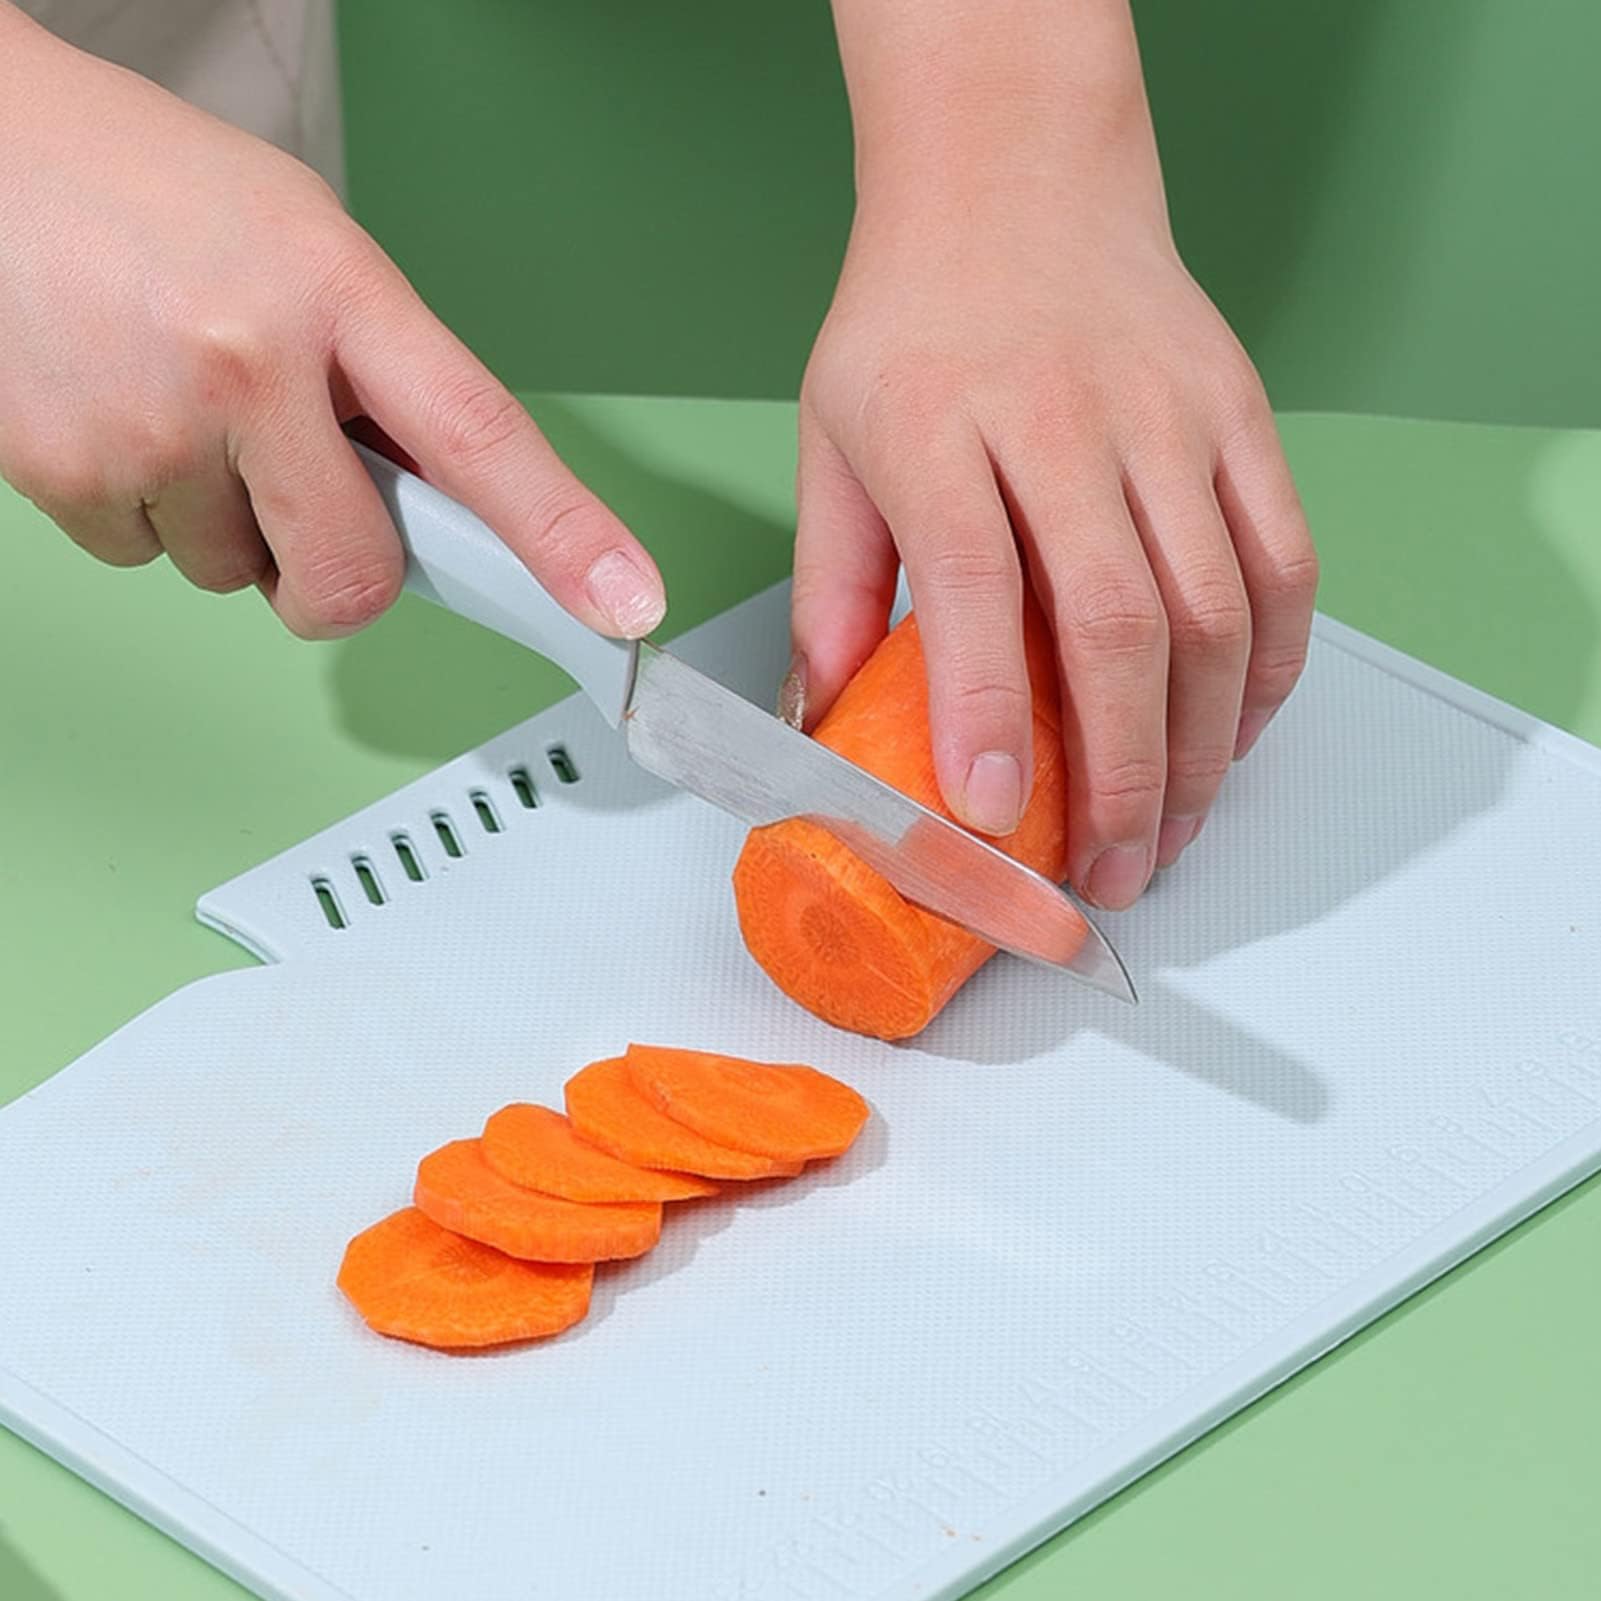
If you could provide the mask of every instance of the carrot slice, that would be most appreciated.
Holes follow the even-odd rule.
[[[836,1156],[851,1146],[869,1115],[869,1105],[854,1089],[811,1067],[798,1064],[767,1064],[725,1055],[678,1048],[630,1044],[625,1059],[636,1084],[660,1111],[709,1140],[781,1160],[803,1161]]]
[[[479,1144],[485,1161],[511,1183],[577,1202],[597,1203],[678,1201],[717,1194],[717,1185],[701,1178],[671,1172],[647,1170],[619,1160],[581,1139],[565,1116],[545,1106],[520,1103],[501,1108],[488,1119]]]
[[[987,942],[905,900],[884,878],[818,825],[797,817],[751,832],[734,869],[733,884],[740,929],[750,953],[781,990],[812,1013],[837,1026],[884,1039],[907,1038],[924,1028],[995,951]],[[914,614],[884,638],[815,730],[818,741],[947,818],[935,775],[923,654]],[[1056,674],[1049,630],[1032,598],[1024,609],[1025,637],[1033,696],[1034,778],[1030,801],[1017,830],[993,843],[1016,859],[1058,881],[1067,868],[1067,781]]]
[[[370,1328],[385,1335],[444,1350],[483,1347],[549,1336],[578,1323],[588,1312],[594,1270],[591,1264],[526,1263],[444,1229],[410,1206],[396,1212],[356,1236],[346,1248],[337,1283]]]
[[[438,1225],[520,1259],[547,1262],[589,1262],[638,1256],[651,1248],[659,1238],[662,1216],[660,1202],[591,1205],[542,1194],[520,1187],[500,1175],[484,1160],[477,1140],[457,1140],[424,1157],[418,1168],[414,1196],[415,1205]]]
[[[569,1079],[564,1089],[567,1114],[580,1137],[621,1160],[641,1167],[672,1170],[722,1179],[755,1179],[798,1174],[802,1165],[723,1146],[706,1139],[657,1110],[638,1088],[623,1057],[594,1062]]]

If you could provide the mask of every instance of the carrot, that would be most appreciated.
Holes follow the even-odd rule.
[[[415,1205],[438,1225],[520,1259],[547,1262],[589,1262],[638,1256],[651,1248],[659,1237],[663,1210],[658,1202],[591,1205],[542,1194],[518,1186],[492,1169],[484,1159],[477,1140],[457,1140],[424,1157],[418,1167],[414,1195]]]
[[[577,1202],[665,1202],[715,1195],[718,1186],[700,1178],[671,1172],[647,1170],[622,1161],[583,1141],[563,1114],[543,1106],[522,1103],[505,1106],[488,1119],[480,1141],[484,1161],[512,1183]]]
[[[702,1136],[720,1144],[787,1161],[803,1161],[836,1156],[851,1146],[869,1115],[868,1103],[853,1089],[805,1064],[765,1064],[730,1056],[678,1048],[630,1044],[625,1059],[635,1083],[660,1111]]]
[[[907,1038],[923,1029],[995,950],[975,935],[908,902],[880,875],[820,826],[798,817],[755,830],[748,836],[732,876],[738,919],[747,948],[780,989],[808,1010],[834,1025],[883,1039]],[[816,739],[932,810],[948,817],[934,773],[924,662],[915,616],[908,616],[878,646],[818,725]],[[1068,856],[1065,758],[1063,754],[1059,695],[1050,634],[1032,599],[1023,619],[1034,705],[1034,782],[1030,801],[1018,828],[995,845],[1055,881],[1065,877]]]
[[[795,1175],[802,1165],[735,1149],[706,1139],[656,1109],[637,1086],[623,1057],[594,1062],[569,1079],[564,1089],[567,1114],[580,1137],[621,1160],[641,1167],[672,1170],[723,1179],[751,1179]]]
[[[384,1335],[442,1349],[482,1347],[548,1336],[579,1322],[589,1310],[593,1265],[522,1262],[440,1227],[415,1208],[404,1208],[358,1234],[347,1246],[337,1283],[370,1328]]]

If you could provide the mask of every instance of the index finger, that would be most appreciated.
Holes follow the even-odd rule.
[[[897,455],[868,463],[865,485],[889,527],[904,560],[925,654],[933,755],[941,792],[952,812],[972,829],[1000,837],[1017,828],[1033,786],[1032,697],[1024,647],[1022,574],[1013,533],[982,437],[964,424],[953,424],[942,438],[928,438],[917,461]]]
[[[522,405],[427,308],[392,266],[383,291],[342,314],[336,335],[336,357],[356,403],[416,461],[424,477],[477,514],[511,548],[561,605],[598,632],[626,638],[643,637],[659,624],[666,610],[665,590],[655,563],[618,517],[566,467]]]

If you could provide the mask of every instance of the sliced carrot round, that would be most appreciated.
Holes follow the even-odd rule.
[[[346,1248],[337,1283],[369,1327],[384,1335],[442,1349],[476,1348],[550,1336],[579,1322],[588,1312],[593,1276],[592,1264],[534,1263],[518,1260],[439,1226],[417,1209],[408,1206],[358,1234]]]
[[[584,1141],[563,1114],[541,1105],[520,1103],[501,1108],[487,1120],[480,1142],[484,1161],[512,1183],[576,1202],[597,1203],[678,1201],[717,1194],[717,1186],[705,1179],[667,1171],[648,1170],[623,1161]]]
[[[593,1204],[579,1203],[525,1189],[498,1174],[483,1158],[477,1140],[458,1140],[431,1153],[419,1163],[414,1194],[415,1205],[438,1225],[520,1259],[547,1262],[588,1262],[637,1256],[649,1250],[659,1238],[662,1216],[661,1203]]]
[[[727,1147],[706,1139],[658,1110],[638,1088],[623,1057],[592,1063],[568,1080],[564,1091],[568,1117],[581,1138],[620,1159],[640,1167],[686,1172],[713,1178],[745,1180],[795,1175],[802,1165]]]
[[[867,1102],[851,1087],[811,1067],[799,1064],[767,1064],[721,1054],[669,1047],[629,1045],[625,1059],[636,1084],[661,1112],[706,1138],[720,1144],[787,1161],[803,1161],[836,1156],[851,1146],[870,1114]]]

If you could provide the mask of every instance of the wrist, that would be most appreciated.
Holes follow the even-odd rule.
[[[919,216],[962,217],[987,228],[1014,219],[1108,215],[1136,221],[1166,238],[1167,220],[1159,163],[1127,0],[1085,0],[1069,9],[1056,0],[1009,0],[986,13],[940,0],[834,0],[854,131],[858,219],[894,228]]]

